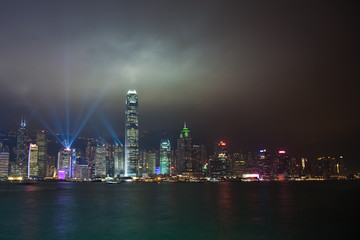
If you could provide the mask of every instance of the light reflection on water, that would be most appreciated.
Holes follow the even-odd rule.
[[[72,195],[67,192],[63,191],[59,191],[56,197],[53,219],[53,224],[54,228],[53,230],[55,234],[58,238],[63,239],[76,229],[76,221],[73,220],[73,214],[74,216],[76,210],[76,206]]]
[[[12,239],[126,239],[267,239],[302,239],[299,229],[307,235],[307,239],[325,238],[324,232],[332,232],[328,236],[333,238],[335,229],[351,230],[348,226],[353,218],[341,216],[346,212],[356,213],[358,196],[360,183],[351,185],[331,183],[236,183],[174,184],[169,183],[155,184],[130,184],[108,185],[100,183],[44,183],[26,186],[10,185],[0,185],[0,204],[1,208],[0,229],[0,240]],[[338,208],[332,208],[335,201]],[[334,192],[343,197],[335,196]]]

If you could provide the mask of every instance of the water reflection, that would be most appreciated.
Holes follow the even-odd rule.
[[[34,185],[29,185],[23,187],[24,194],[22,198],[22,202],[20,207],[18,208],[22,210],[19,215],[19,226],[21,226],[21,231],[23,239],[30,239],[35,238],[39,231],[40,231],[39,227],[41,226],[39,219],[38,209],[39,207],[39,194],[35,191],[39,191],[39,187]]]
[[[73,194],[67,189],[71,189],[71,185],[67,185],[70,187],[65,187],[65,189],[56,192],[55,206],[54,210],[53,221],[53,232],[57,239],[64,239],[68,238],[69,234],[76,228],[76,222],[73,218],[76,210],[76,205],[73,198]]]
[[[293,197],[291,191],[291,186],[289,182],[280,183],[279,192],[277,195],[277,202],[278,200],[277,207],[277,211],[279,215],[280,220],[284,222],[290,222],[294,217],[294,210]]]
[[[250,221],[254,223],[258,223],[262,221],[263,218],[262,217],[259,213],[260,213],[260,201],[259,190],[258,186],[254,187],[250,187],[249,199],[249,206],[250,204],[249,211]]]
[[[232,194],[231,183],[225,182],[219,184],[219,198],[218,205],[220,220],[226,223],[232,222],[233,220],[233,212],[234,214],[233,203]]]

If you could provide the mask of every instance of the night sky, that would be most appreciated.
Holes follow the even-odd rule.
[[[107,131],[98,115],[101,114],[119,136],[124,137],[125,96],[128,89],[136,89],[139,95],[140,131],[155,132],[154,136],[161,136],[165,131],[170,135],[179,133],[185,120],[197,143],[204,143],[211,147],[217,140],[226,139],[232,150],[254,151],[264,147],[276,149],[283,148],[294,154],[313,155],[326,153],[343,155],[357,166],[360,127],[359,64],[357,12],[350,2],[336,1],[84,1],[28,1],[0,0],[0,104],[1,110],[0,129],[17,129],[22,113],[27,116],[30,129],[44,128],[44,121],[55,131],[68,128],[71,133],[79,129],[82,121],[84,125],[80,135],[107,135]],[[69,128],[66,123],[67,105],[69,110]],[[157,146],[159,140],[154,137],[153,142]]]

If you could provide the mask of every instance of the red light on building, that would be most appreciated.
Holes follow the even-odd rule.
[[[46,131],[42,130],[41,132],[44,133]]]
[[[221,146],[225,146],[228,145],[224,142],[222,141],[218,144]]]
[[[285,154],[287,152],[285,151],[281,150],[283,151],[279,151],[279,154]]]

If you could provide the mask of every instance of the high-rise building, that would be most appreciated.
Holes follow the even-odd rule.
[[[28,157],[27,150],[28,152],[27,145],[27,135],[26,122],[23,118],[21,121],[21,125],[17,132],[16,162],[16,171],[15,175],[25,178],[29,175],[27,173],[28,167]]]
[[[170,156],[171,147],[169,139],[162,139],[160,142],[160,173],[163,174],[169,174],[170,172],[171,159]]]
[[[70,165],[71,169],[70,174],[70,178],[74,178],[75,167],[77,163],[76,151],[75,148],[73,148],[71,154],[71,163]]]
[[[205,145],[193,145],[192,148],[193,167],[193,168],[195,172],[203,172],[204,169],[203,169],[206,164],[207,167],[206,163],[208,163],[207,154]]]
[[[308,159],[304,157],[302,157],[301,160],[301,176],[309,176],[310,173],[309,168],[310,168],[309,165]]]
[[[42,131],[38,132],[36,136],[36,140],[38,148],[38,176],[43,178],[46,177],[46,172],[48,159],[47,150],[47,139],[45,130],[40,130]]]
[[[215,148],[214,155],[211,162],[210,160],[210,172],[213,177],[219,177],[229,175],[231,172],[230,164],[230,160],[228,154],[227,143],[223,141],[221,141],[215,145]]]
[[[257,165],[259,173],[262,178],[267,179],[271,178],[273,173],[272,172],[272,165],[270,155],[266,149],[260,149],[257,158]]]
[[[125,176],[134,176],[139,175],[139,146],[138,111],[138,96],[136,90],[128,90],[126,100],[125,123]]]
[[[148,174],[155,174],[156,172],[156,166],[157,156],[156,152],[152,152],[151,151],[147,152],[142,152],[143,156],[143,160],[145,164],[144,165],[144,172]]]
[[[69,179],[71,176],[71,172],[72,154],[72,149],[62,149],[58,154],[57,173],[58,179]]]
[[[179,138],[177,142],[178,153],[177,156],[177,166],[175,166],[176,169],[178,173],[187,172],[191,172],[193,171],[192,146],[192,139],[191,134],[189,129],[187,127],[185,122],[184,126],[180,133]]]
[[[89,178],[94,178],[95,176],[95,158],[96,146],[95,146],[93,141],[88,141],[90,142],[87,142],[85,153],[85,157],[88,164],[88,170]]]
[[[329,156],[323,156],[318,158],[317,159],[315,163],[314,176],[317,177],[321,177],[327,179],[337,178],[343,174],[345,173],[344,170],[344,160],[342,155],[338,158]]]
[[[102,178],[106,177],[106,149],[105,145],[100,145],[96,147],[95,158],[95,177],[99,177]]]
[[[245,160],[245,155],[240,153],[234,153],[230,155],[230,157],[232,165],[232,175],[237,177],[241,177],[242,175],[246,173]]]
[[[273,166],[275,175],[280,179],[284,179],[289,177],[291,175],[290,172],[290,159],[288,154],[283,150],[279,150],[278,153],[277,157],[274,160]]]
[[[116,144],[116,145],[114,148],[114,154],[113,152],[114,160],[114,177],[120,176],[124,175],[124,164],[125,166],[124,157],[124,150],[123,146]]]
[[[0,142],[0,179],[7,179],[9,175],[9,157],[10,155],[8,151],[3,151],[6,150],[2,148],[2,144]]]
[[[105,143],[106,151],[106,176],[114,177],[114,168],[115,164],[114,157],[114,149],[116,145],[107,142]]]
[[[38,157],[38,146],[35,144],[31,144],[30,142],[28,161],[28,179],[33,179],[39,177],[38,174],[39,174]]]
[[[57,175],[57,160],[55,155],[48,155],[47,158],[47,162],[46,166],[47,164],[46,171],[46,177],[50,177],[55,178]]]
[[[77,164],[75,165],[74,174],[74,178],[79,179],[83,179],[88,178],[88,165],[81,164]]]

